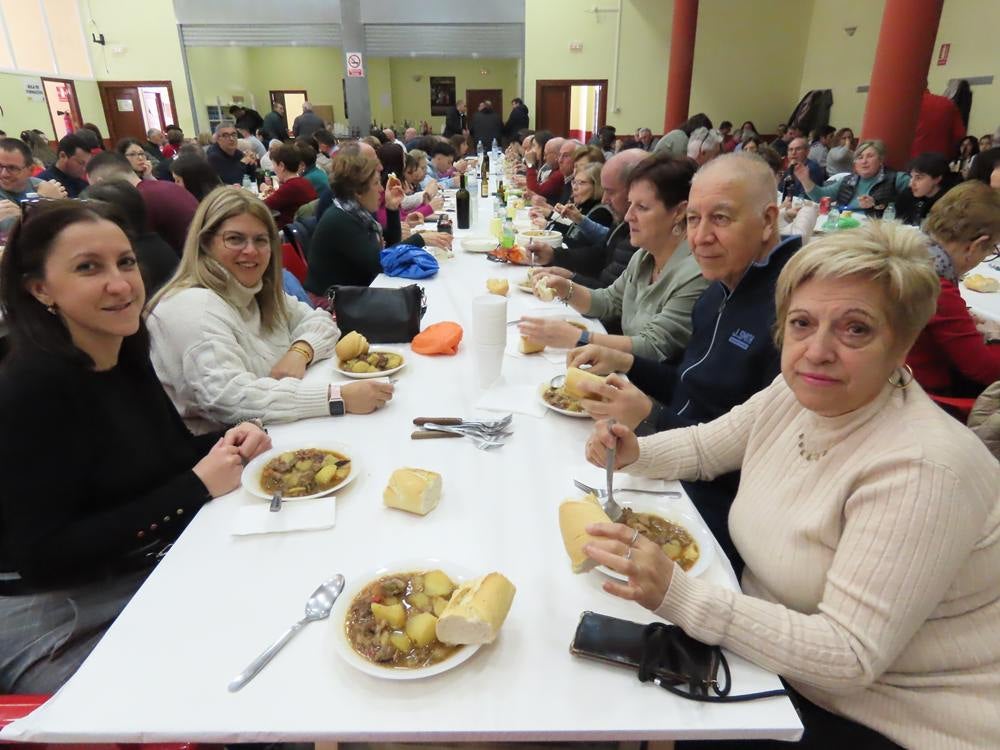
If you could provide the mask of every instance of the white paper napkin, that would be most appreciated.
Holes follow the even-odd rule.
[[[336,509],[336,496],[330,496],[311,500],[294,500],[283,502],[280,512],[270,512],[269,507],[270,503],[263,499],[256,503],[239,508],[232,534],[236,536],[328,529],[335,525]]]
[[[509,385],[501,379],[483,393],[473,406],[477,409],[505,412],[514,412],[540,418],[544,416],[547,410],[538,394],[538,385]]]

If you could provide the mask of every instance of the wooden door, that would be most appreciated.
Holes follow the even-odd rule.
[[[570,123],[571,89],[569,84],[558,83],[554,84],[538,85],[536,95],[536,124],[538,130],[548,130],[557,136],[564,137],[569,133]]]
[[[98,82],[109,131],[109,138],[112,144],[123,138],[130,137],[145,141],[146,129],[143,117],[143,106],[138,85],[125,85],[103,82]]]
[[[79,129],[82,124],[82,119],[75,89],[75,83],[71,80],[42,77],[43,89],[57,141],[67,134]]]
[[[503,93],[502,89],[467,89],[465,96],[467,117],[470,124],[472,118],[477,112],[480,103],[489,100],[492,104],[492,109],[503,117]]]

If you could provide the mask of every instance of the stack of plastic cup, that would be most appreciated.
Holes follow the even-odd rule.
[[[500,377],[507,336],[507,298],[499,295],[488,294],[473,298],[472,323],[472,341],[479,386],[486,389]]]

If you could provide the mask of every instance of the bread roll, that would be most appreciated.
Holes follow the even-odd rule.
[[[436,624],[436,637],[442,643],[455,645],[490,643],[494,641],[510,609],[516,590],[513,584],[504,576],[496,571],[478,579],[464,583],[456,589]]]
[[[973,274],[964,279],[965,286],[974,291],[985,293],[1000,291],[1000,281],[994,278],[979,274]]]
[[[532,341],[526,337],[522,336],[521,335],[519,345],[519,351],[524,354],[532,354],[544,351],[546,345]]]
[[[367,353],[369,349],[369,344],[367,340],[363,335],[356,331],[352,331],[341,338],[336,345],[335,352],[339,360],[343,362]]]
[[[570,558],[573,572],[579,573],[588,571],[597,564],[583,552],[583,547],[595,538],[585,531],[586,526],[593,523],[611,523],[610,519],[592,494],[581,500],[566,500],[559,506],[559,523],[565,549]]]
[[[534,287],[534,295],[541,300],[547,302],[553,301],[555,297],[555,291],[548,286],[543,279],[537,282]]]
[[[414,468],[403,468],[394,471],[383,494],[383,499],[386,506],[421,515],[425,515],[436,507],[440,499],[442,488],[442,479],[440,473]]]
[[[584,370],[574,367],[572,367],[567,370],[564,389],[567,394],[576,399],[593,398],[591,394],[583,392],[580,388],[580,384],[586,382],[596,385],[601,385],[605,382],[605,378]]]
[[[509,283],[507,279],[498,279],[492,278],[487,280],[486,285],[489,293],[501,296],[507,296],[509,291]]]

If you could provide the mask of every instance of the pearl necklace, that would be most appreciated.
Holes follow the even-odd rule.
[[[798,436],[798,447],[801,458],[802,457],[807,461],[817,461],[826,455],[829,449],[829,448],[819,451],[810,451],[805,448],[805,433],[800,432]]]

